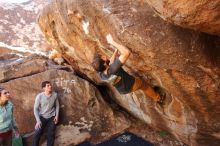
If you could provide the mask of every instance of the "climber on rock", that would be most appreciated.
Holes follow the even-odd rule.
[[[96,54],[93,61],[92,65],[97,72],[98,70],[101,80],[110,83],[122,94],[125,94],[136,91],[136,90],[140,89],[144,92],[146,96],[151,97],[152,99],[160,104],[162,104],[166,94],[162,92],[161,91],[159,87],[153,88],[148,84],[144,82],[140,79],[133,76],[127,73],[122,67],[128,59],[129,57],[131,52],[124,46],[114,41],[111,35],[110,34],[106,36],[107,42],[112,45],[116,48],[113,54],[110,59],[109,61],[106,56],[101,56],[100,54]],[[120,54],[118,58],[117,56],[118,51]]]

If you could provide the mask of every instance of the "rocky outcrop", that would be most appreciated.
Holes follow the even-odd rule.
[[[148,82],[153,86],[157,85],[163,87],[167,92],[167,98],[166,105],[162,108],[148,98],[145,97],[141,91],[122,96],[117,93],[112,87],[110,92],[113,95],[117,95],[113,99],[137,117],[153,127],[167,131],[183,142],[190,145],[214,145],[219,144],[220,140],[219,133],[220,127],[218,114],[220,110],[218,105],[220,93],[219,92],[219,76],[220,72],[219,67],[220,63],[219,52],[219,37],[211,36],[201,33],[171,25],[162,20],[148,5],[142,2],[133,0],[126,1],[122,0],[114,1],[100,1],[96,0],[92,1],[86,0],[82,1],[78,0],[57,0],[44,8],[38,19],[39,26],[47,39],[55,48],[73,67],[77,72],[100,85],[100,81],[91,65],[93,58],[96,53],[104,54],[110,57],[114,51],[106,42],[106,35],[110,33],[116,41],[126,46],[131,50],[132,54],[124,67],[128,72]]]
[[[27,76],[45,71],[49,68],[47,67],[48,63],[44,57],[32,56],[29,57],[25,59],[23,58],[16,58],[12,56],[12,58],[10,59],[4,59],[4,61],[2,61],[4,65],[5,66],[0,67],[0,83],[3,82],[9,81],[9,80],[21,77]],[[4,56],[6,56],[5,54]],[[10,57],[9,55],[8,57]]]
[[[183,27],[190,28],[196,30],[213,34],[220,36],[220,1],[218,0],[211,0],[213,1],[205,0],[202,1],[198,0],[168,0],[145,0],[155,11],[160,16],[165,20],[169,22]]]

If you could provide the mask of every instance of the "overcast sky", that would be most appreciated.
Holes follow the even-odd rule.
[[[31,0],[0,0],[0,3],[21,3],[26,2]]]

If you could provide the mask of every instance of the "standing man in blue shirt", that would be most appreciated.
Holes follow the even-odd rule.
[[[57,93],[53,91],[51,83],[49,81],[45,81],[41,84],[43,91],[36,96],[34,107],[34,114],[37,122],[35,126],[35,132],[32,146],[39,146],[39,141],[45,127],[47,127],[47,146],[53,146],[54,144],[55,134],[56,124],[58,123],[59,113],[59,103],[57,95]]]

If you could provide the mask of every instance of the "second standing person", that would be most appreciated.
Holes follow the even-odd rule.
[[[42,84],[43,92],[38,94],[36,97],[34,107],[34,114],[37,122],[35,126],[35,132],[32,146],[39,146],[39,144],[40,138],[43,133],[44,128],[46,127],[48,128],[47,133],[47,146],[52,146],[54,145],[55,135],[56,124],[58,123],[59,111],[59,103],[57,95],[57,93],[53,91],[51,83],[48,81],[43,81]]]

